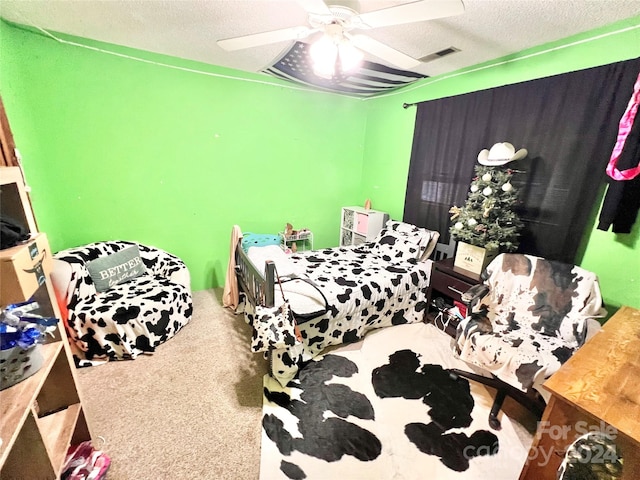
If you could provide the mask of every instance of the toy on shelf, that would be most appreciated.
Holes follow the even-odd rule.
[[[286,253],[296,253],[298,249],[297,241],[308,242],[311,249],[313,249],[313,234],[309,229],[305,228],[296,230],[290,223],[287,223],[284,230],[280,233],[282,240],[282,246]]]
[[[287,223],[284,232],[280,232],[284,235],[286,241],[306,240],[310,237],[311,233],[307,228],[297,230],[293,229],[293,226],[289,223]]]

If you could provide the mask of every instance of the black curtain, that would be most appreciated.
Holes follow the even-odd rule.
[[[517,149],[526,148],[530,154],[524,159],[504,166],[519,171],[512,182],[518,188],[521,201],[518,212],[525,224],[520,243],[519,251],[569,263],[573,263],[600,186],[606,177],[605,169],[616,141],[619,121],[631,96],[640,67],[640,58],[632,60],[477,92],[420,103],[418,107],[405,201],[404,221],[441,232],[441,243],[449,243],[449,210],[451,205],[464,205],[479,151],[499,142],[511,142]]]

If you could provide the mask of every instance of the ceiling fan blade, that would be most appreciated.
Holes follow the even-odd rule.
[[[217,41],[218,46],[225,50],[230,51],[238,50],[290,40],[296,40],[304,38],[317,30],[304,26],[297,26],[288,28],[253,34],[225,39]]]
[[[361,14],[354,18],[352,21],[358,24],[358,28],[374,28],[409,23],[418,22],[462,14],[465,9],[461,0],[422,0]]]
[[[354,35],[345,34],[352,42],[354,46],[379,58],[397,67],[404,69],[410,69],[420,65],[420,61],[414,58],[388,46],[368,36],[360,34]]]
[[[332,15],[332,14],[329,8],[324,2],[323,0],[296,0],[308,13],[318,15]]]

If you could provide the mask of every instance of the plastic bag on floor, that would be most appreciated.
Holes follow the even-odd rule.
[[[62,471],[61,480],[100,480],[104,479],[111,463],[109,457],[103,452],[93,448],[91,441],[86,441],[69,448]]]

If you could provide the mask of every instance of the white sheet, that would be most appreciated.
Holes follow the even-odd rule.
[[[267,260],[273,261],[276,267],[277,272],[280,277],[291,275],[296,273],[295,265],[290,260],[287,254],[283,251],[281,247],[277,245],[268,245],[270,246],[255,247],[251,247],[248,249],[247,254],[252,263],[264,274],[264,266]]]
[[[262,247],[250,247],[247,253],[250,260],[256,266],[264,273],[264,266],[266,261],[270,260],[274,262],[277,271],[282,281],[282,289],[295,314],[308,314],[314,312],[321,312],[326,306],[326,302],[318,290],[308,283],[301,280],[288,280],[287,277],[298,274],[305,277],[303,270],[296,267],[287,254],[278,245],[271,245]],[[283,298],[279,287],[276,283],[274,294],[274,305],[278,306],[283,303]]]

